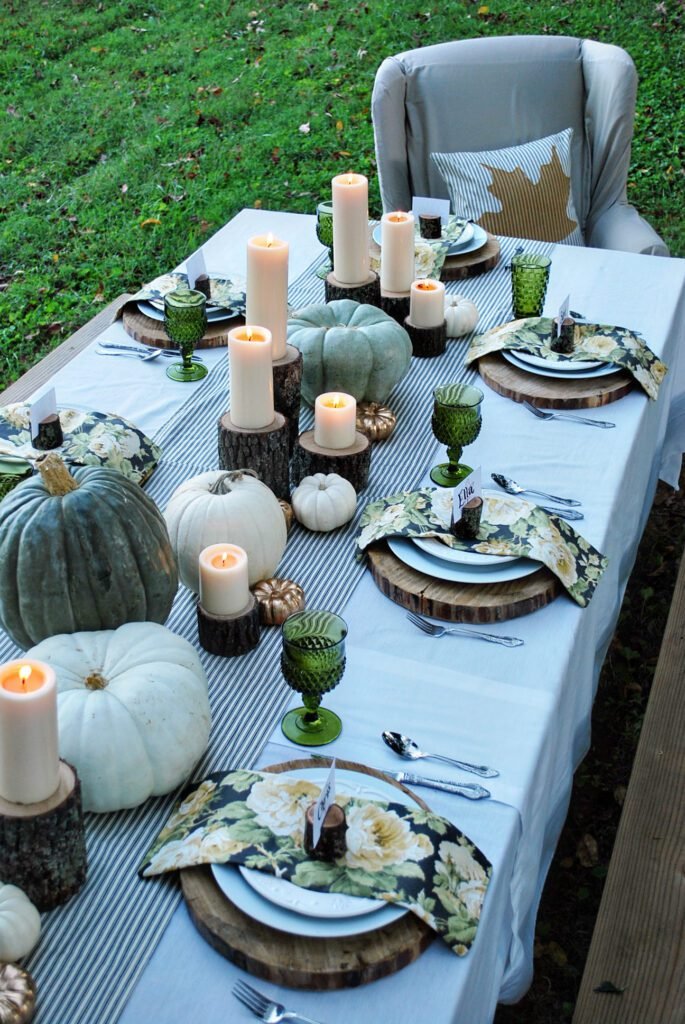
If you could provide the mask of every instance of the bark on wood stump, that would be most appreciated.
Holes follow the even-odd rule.
[[[221,616],[210,613],[198,602],[197,609],[198,636],[202,647],[210,653],[227,657],[243,655],[258,645],[260,636],[259,609],[254,597],[251,593],[249,603],[243,611],[230,615]]]
[[[57,791],[49,799],[33,804],[19,804],[0,799],[0,880],[20,887],[40,911],[47,911],[65,902],[81,888],[86,879],[87,861],[80,784],[75,770],[64,761],[60,761],[60,781]]]
[[[446,321],[436,327],[419,327],[413,324],[408,315],[404,321],[404,326],[409,334],[412,343],[413,355],[420,358],[430,358],[438,356],[445,351],[447,338],[447,328]]]
[[[274,403],[275,409],[285,417],[288,424],[288,447],[291,454],[299,432],[299,423],[301,396],[301,382],[303,370],[303,360],[302,353],[293,346],[286,345],[286,355],[273,363]]]
[[[32,441],[34,447],[43,450],[52,450],[62,445],[64,439],[61,425],[58,414],[52,413],[39,423],[38,432],[37,436]]]
[[[278,498],[287,500],[289,496],[289,475],[288,424],[282,413],[276,412],[274,420],[269,426],[257,429],[238,428],[230,420],[230,411],[220,418],[218,428],[218,448],[219,466],[223,469],[233,469],[248,468],[253,470],[262,482],[268,486]]]
[[[360,284],[351,285],[342,283],[335,276],[332,270],[327,276],[325,282],[325,298],[326,302],[342,299],[349,299],[364,304],[368,304],[380,307],[381,303],[380,286],[380,280],[377,274],[371,270],[366,281]]]
[[[403,327],[410,310],[410,293],[381,292],[381,309]]]
[[[326,474],[336,473],[348,480],[358,493],[365,487],[368,481],[371,457],[371,446],[367,437],[356,431],[354,444],[347,448],[338,450],[321,448],[314,440],[314,430],[309,430],[300,435],[295,446],[291,463],[291,471],[293,486],[297,486],[305,477],[320,473]]]
[[[483,502],[481,497],[474,497],[464,505],[461,511],[461,519],[451,524],[451,532],[457,537],[461,539],[474,539],[478,537],[483,507]]]

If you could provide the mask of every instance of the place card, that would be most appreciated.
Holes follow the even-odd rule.
[[[461,484],[454,488],[453,495],[453,501],[452,522],[455,524],[461,520],[464,506],[475,498],[482,498],[481,467],[477,467],[463,480]]]
[[[195,288],[195,284],[198,278],[207,274],[204,254],[202,248],[200,248],[185,260],[185,268],[188,279],[188,285],[191,289]]]
[[[418,224],[418,219],[421,214],[439,214],[443,226],[447,224],[450,214],[450,203],[449,199],[443,199],[428,197],[414,196],[412,199],[412,211]]]
[[[51,387],[31,403],[30,410],[30,431],[32,440],[38,436],[41,422],[49,416],[57,415],[57,408],[55,388]]]
[[[570,299],[570,294],[566,296],[566,297],[559,308],[556,324],[556,335],[558,338],[561,336],[562,326],[569,315]]]
[[[313,808],[312,837],[312,849],[318,845],[321,833],[322,826],[329,809],[334,802],[335,794],[335,769],[336,763],[334,759],[331,765],[330,770],[325,783],[322,788],[320,795]]]

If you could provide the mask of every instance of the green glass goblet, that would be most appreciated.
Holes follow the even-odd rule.
[[[433,481],[443,487],[455,487],[472,472],[472,468],[459,462],[464,446],[476,440],[481,430],[481,404],[484,396],[480,390],[470,385],[462,384],[445,384],[434,389],[434,408],[432,420],[433,433],[438,440],[447,446],[448,462],[434,467],[429,475]]]
[[[551,262],[549,257],[531,253],[520,253],[513,256],[511,263],[512,283],[512,300],[514,319],[541,316],[549,278]]]
[[[321,244],[329,249],[329,257],[332,261],[333,247],[333,209],[331,201],[324,201],[317,204],[316,215],[316,234],[318,239]]]
[[[305,610],[291,614],[282,625],[282,641],[281,670],[290,688],[302,694],[303,706],[289,711],[282,720],[281,727],[286,737],[298,744],[317,746],[332,742],[341,732],[342,724],[338,715],[320,707],[322,696],[337,686],[343,675],[346,661],[345,652],[346,622],[336,614],[326,611]]]
[[[166,370],[167,376],[174,380],[184,382],[200,380],[208,374],[208,368],[200,363],[193,363],[192,358],[195,345],[202,339],[207,326],[206,307],[206,297],[202,292],[181,287],[165,295],[164,301],[164,324],[167,335],[180,349],[183,362],[171,364]]]

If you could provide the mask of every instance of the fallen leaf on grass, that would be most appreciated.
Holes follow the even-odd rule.
[[[140,227],[143,228],[157,225],[161,224],[160,219],[151,217],[145,219],[140,223]]]

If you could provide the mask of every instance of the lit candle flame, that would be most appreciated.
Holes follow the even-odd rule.
[[[23,665],[20,669],[18,674],[21,682],[24,689],[32,673],[32,669],[30,665]]]
[[[436,286],[433,282],[423,281],[417,284],[417,288],[421,290],[435,290]]]
[[[254,340],[252,338],[252,333],[251,328],[247,327],[247,338],[246,340],[250,341]]]
[[[341,408],[345,406],[345,403],[341,395],[334,395],[329,402],[329,407],[334,408]]]
[[[229,558],[229,553],[224,551],[221,555],[221,557],[222,567],[225,568],[228,560]]]
[[[346,183],[350,185],[354,185],[354,176],[350,171],[347,176]]]
[[[273,246],[274,241],[274,237],[272,233],[271,232],[267,235],[266,242],[266,246],[269,247]]]

